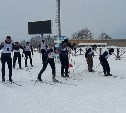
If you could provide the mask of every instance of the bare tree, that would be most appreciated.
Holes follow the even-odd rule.
[[[77,31],[76,33],[73,33],[72,35],[72,39],[77,39],[78,35]]]
[[[38,48],[39,44],[41,44],[41,40],[42,40],[40,35],[35,35],[37,36],[33,36],[30,40],[31,46],[32,44],[33,48]],[[44,35],[43,39],[44,39],[48,46],[49,43],[50,44],[54,44],[54,37],[49,35]]]
[[[54,44],[54,36],[49,35],[45,35],[45,37],[44,38],[46,43],[49,44]]]
[[[37,35],[33,37],[32,37],[30,41],[30,42],[33,47],[33,48],[37,48],[41,41],[41,37]]]
[[[81,29],[81,30],[77,32],[72,34],[72,39],[94,39],[92,37],[93,35],[88,28],[84,28],[86,29]]]
[[[21,40],[21,45],[24,46],[25,46],[26,42],[24,39],[22,42]]]
[[[104,32],[102,32],[99,37],[99,39],[113,39],[111,37]]]

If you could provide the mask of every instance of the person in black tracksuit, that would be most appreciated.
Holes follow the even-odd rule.
[[[30,64],[33,68],[31,53],[33,56],[33,49],[31,45],[30,46],[30,42],[27,42],[25,47],[24,45],[24,49],[25,59],[25,67],[29,67],[27,66],[27,62],[28,56],[30,60]]]
[[[104,76],[112,76],[112,74],[110,74],[110,67],[108,62],[107,59],[110,55],[113,55],[111,54],[115,51],[114,50],[112,47],[111,49],[108,50],[110,51],[106,51],[101,55],[100,55],[99,59],[101,64],[103,68]]]
[[[2,49],[1,57],[2,69],[2,81],[5,82],[5,64],[7,61],[9,72],[9,81],[12,82],[12,62],[11,53],[14,48],[14,45],[11,41],[11,37],[9,36],[7,36],[5,42],[0,45],[0,51]]]
[[[55,53],[55,48],[51,47],[53,46],[51,44],[47,50],[44,55],[46,55],[43,57],[46,57],[46,61],[43,65],[43,67],[40,71],[37,78],[39,81],[42,81],[41,77],[42,73],[46,70],[48,63],[49,63],[52,69],[52,76],[53,82],[58,82],[57,78],[56,80],[55,78],[56,74],[55,65],[54,58],[56,51]]]
[[[19,68],[22,69],[21,64],[21,58],[20,49],[23,49],[24,52],[24,48],[18,43],[20,42],[15,42],[14,49],[13,63],[13,68],[15,68],[15,64],[18,57]]]
[[[93,62],[94,52],[96,50],[97,46],[95,45],[93,45],[92,48],[90,48],[86,51],[85,56],[88,66],[88,71],[90,72],[94,72],[93,68],[92,70],[93,66]]]
[[[68,72],[69,67],[69,63],[68,52],[69,54],[68,47],[70,46],[67,39],[66,39],[63,41],[62,42],[60,45],[60,48],[61,50],[59,54],[61,65],[61,77],[69,77]],[[64,73],[64,69],[65,71],[65,76]]]

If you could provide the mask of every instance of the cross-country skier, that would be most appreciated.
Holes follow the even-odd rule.
[[[24,48],[18,43],[20,42],[15,42],[14,48],[13,52],[14,50],[13,63],[13,68],[15,68],[15,64],[18,57],[18,60],[19,68],[22,69],[21,64],[21,56],[20,49],[23,49],[24,52]]]
[[[69,60],[68,56],[69,50],[67,49],[71,46],[67,39],[66,39],[63,41],[62,42],[60,45],[60,48],[61,50],[59,54],[61,65],[61,77],[69,77],[68,73],[69,65]],[[64,73],[64,69],[65,71],[65,76]]]
[[[109,64],[107,60],[108,57],[113,54],[114,50],[112,47],[111,49],[108,50],[110,51],[106,51],[101,55],[100,55],[99,59],[101,64],[103,68],[104,76],[112,76],[112,74],[110,74],[110,68]]]
[[[93,68],[92,70],[93,66],[93,63],[94,51],[96,51],[97,46],[95,45],[93,45],[92,48],[90,48],[86,51],[85,56],[88,66],[88,71],[90,72],[94,72]]]
[[[33,56],[33,49],[31,45],[30,46],[30,41],[29,43],[28,41],[24,47],[25,60],[25,67],[29,67],[27,66],[27,62],[28,56],[30,60],[30,64],[33,68],[31,53]]]
[[[46,59],[45,55],[44,55],[46,51],[48,46],[47,45],[43,39],[40,45],[39,45],[42,55],[42,60],[43,66],[46,61]]]
[[[5,64],[7,61],[9,72],[9,81],[12,82],[12,62],[11,53],[14,48],[14,44],[13,44],[10,36],[7,36],[5,42],[3,42],[0,46],[0,51],[2,49],[1,57],[2,69],[2,81],[5,82]]]
[[[55,65],[54,59],[56,52],[54,47],[50,44],[48,50],[44,53],[46,54],[44,54],[46,58],[46,62],[43,64],[43,67],[40,71],[37,78],[39,81],[42,81],[41,76],[44,71],[45,71],[48,64],[49,63],[52,69],[52,78],[53,82],[58,82],[57,78],[56,80],[55,78],[56,74]]]

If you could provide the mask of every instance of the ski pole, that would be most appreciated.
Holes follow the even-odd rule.
[[[78,73],[80,77],[84,72],[88,71],[87,66],[82,72]]]
[[[79,68],[81,64],[82,66],[82,64],[81,62],[75,69],[75,70]]]
[[[80,76],[85,72],[89,70],[87,69],[86,67],[85,70],[84,70],[78,74],[80,74]],[[95,66],[94,65],[94,69],[98,68],[100,65],[100,63]]]
[[[98,68],[100,65],[100,63],[95,66],[94,65],[94,69]]]
[[[73,72],[74,74],[75,70],[77,70],[80,66],[82,63],[80,64],[74,69],[73,68]]]

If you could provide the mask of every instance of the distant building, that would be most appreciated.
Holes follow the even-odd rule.
[[[69,40],[72,44],[75,43],[78,45],[80,43],[95,43],[93,44],[98,43],[107,43],[108,46],[113,46],[126,47],[126,39],[102,39],[104,40],[98,39],[92,39],[86,40],[88,39],[84,40],[85,39],[81,40]]]
[[[81,47],[86,47],[94,45],[97,45],[99,47],[103,47],[107,46],[107,43],[79,43],[78,46]]]

